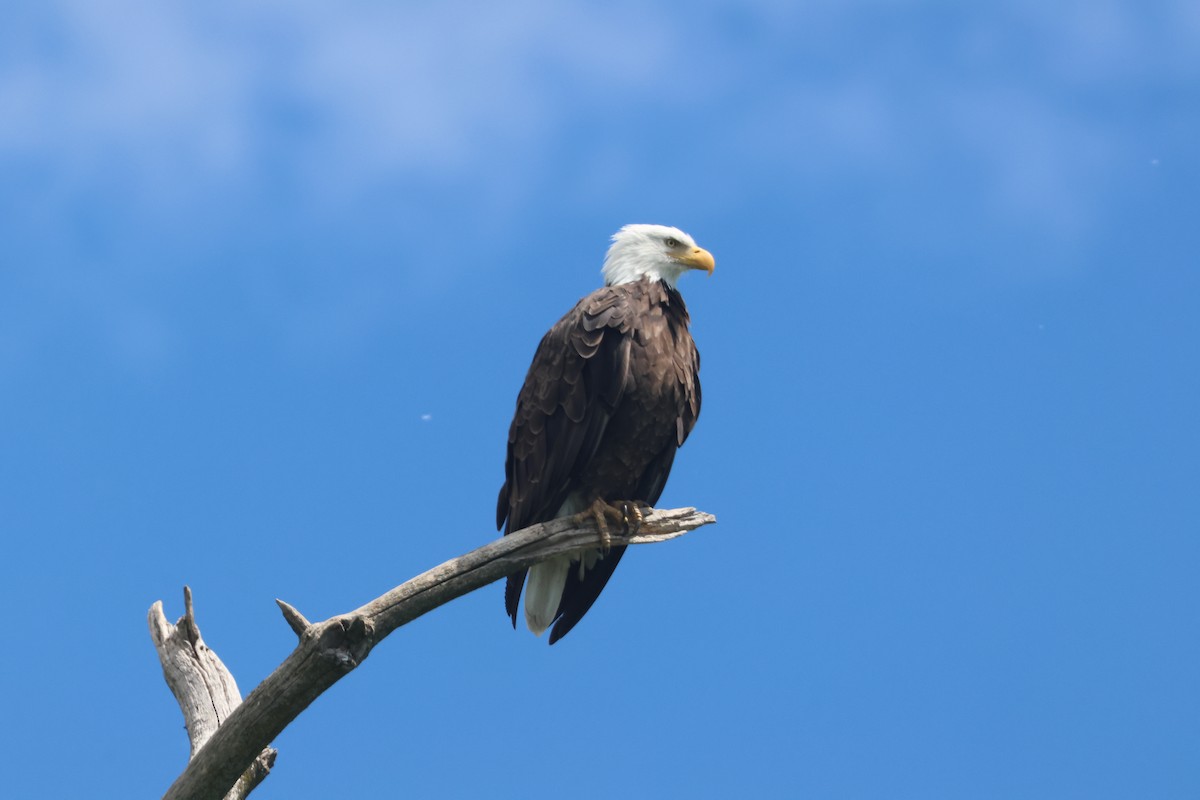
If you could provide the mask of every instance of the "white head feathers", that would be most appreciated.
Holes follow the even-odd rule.
[[[697,246],[689,235],[674,227],[648,224],[631,224],[623,227],[614,235],[602,269],[606,285],[624,284],[645,278],[660,280],[674,288],[680,275],[690,269],[703,269],[711,274],[715,261],[709,252]]]

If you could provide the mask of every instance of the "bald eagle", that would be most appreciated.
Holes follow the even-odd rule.
[[[591,510],[603,529],[609,517],[629,525],[641,505],[655,505],[664,489],[676,452],[690,434],[700,412],[699,355],[688,329],[689,316],[676,282],[689,269],[714,270],[714,258],[678,228],[641,224],[625,226],[614,235],[602,268],[605,285],[580,300],[540,341],[518,398],[508,437],[505,473],[497,504],[497,527],[509,533],[540,522]],[[615,570],[625,548],[616,546],[551,559],[529,569],[524,611],[528,627],[538,636],[553,623],[550,645],[565,636],[589,610]],[[505,592],[506,610],[516,627],[519,600],[526,581],[526,570],[509,576]]]

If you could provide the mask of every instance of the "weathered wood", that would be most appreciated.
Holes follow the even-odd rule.
[[[549,558],[600,546],[601,536],[590,516],[575,516],[532,526],[501,538],[421,574],[354,611],[311,624],[292,606],[277,600],[288,624],[301,637],[295,650],[221,724],[166,793],[163,800],[218,800],[277,735],[323,692],[361,663],[376,645],[397,628],[451,600]],[[614,534],[609,538],[612,545],[644,544],[665,541],[716,521],[713,515],[687,508],[649,511],[636,536]]]
[[[289,604],[277,598],[276,602],[289,625],[298,636],[302,636],[311,624],[299,611]]]
[[[191,590],[184,586],[185,613],[174,626],[166,619],[161,601],[155,602],[150,609],[148,621],[151,635],[163,669],[165,679],[183,713],[190,742],[190,759],[194,757],[242,701],[235,679],[216,654],[204,642],[195,619]],[[266,746],[256,756],[224,796],[226,800],[244,800],[267,775],[274,763],[277,751]]]

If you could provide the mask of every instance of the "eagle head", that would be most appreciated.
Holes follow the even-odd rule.
[[[648,224],[631,224],[623,227],[612,236],[612,244],[607,253],[602,270],[606,285],[616,285],[647,278],[660,280],[674,288],[680,275],[687,270],[702,269],[711,274],[715,264],[713,256],[706,250],[697,246],[691,236],[674,227]]]

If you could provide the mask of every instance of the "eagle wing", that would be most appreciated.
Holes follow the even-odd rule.
[[[701,394],[699,379],[699,355],[686,328],[686,314],[680,301],[678,311],[684,317],[675,329],[682,340],[664,337],[642,344],[657,349],[657,363],[667,364],[675,372],[677,391],[677,404],[674,410],[676,442],[660,451],[641,475],[638,487],[633,496],[652,505],[657,503],[665,487],[678,447],[682,445],[694,427],[700,412]],[[577,579],[567,579],[559,607],[559,616],[550,633],[549,644],[553,644],[567,634],[590,609],[614,572],[626,548],[622,546],[616,546]],[[516,593],[519,598],[520,587],[518,583]],[[508,611],[515,613],[513,604]]]
[[[537,349],[520,393],[508,440],[504,482],[497,500],[497,526],[507,533],[554,518],[575,487],[572,477],[581,473],[601,443],[606,426],[622,398],[629,380],[631,337],[630,307],[627,292],[620,287],[603,287],[584,298],[546,333]],[[517,608],[526,573],[522,571],[509,577],[506,589],[506,610],[516,626]],[[611,562],[594,594],[598,594],[620,557],[615,552],[604,560]]]

